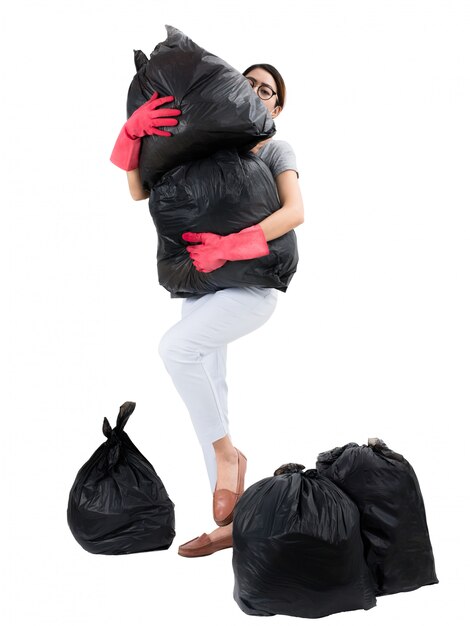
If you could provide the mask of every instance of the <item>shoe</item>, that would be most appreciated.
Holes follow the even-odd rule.
[[[235,506],[244,490],[244,481],[247,465],[247,458],[236,448],[238,456],[238,465],[237,488],[236,492],[226,489],[217,489],[217,483],[213,495],[213,516],[214,520],[218,526],[223,526],[227,525],[233,521],[233,511]]]
[[[209,555],[215,552],[226,548],[233,547],[233,541],[232,534],[226,537],[212,541],[206,533],[203,533],[202,535],[191,540],[179,546],[178,550],[178,554],[185,557],[197,557]]]

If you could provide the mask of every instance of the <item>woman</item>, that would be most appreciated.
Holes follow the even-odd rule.
[[[182,319],[164,334],[159,345],[159,353],[176,387],[187,407],[203,452],[213,496],[213,516],[218,527],[209,534],[205,533],[179,546],[178,555],[191,557],[208,555],[232,545],[233,509],[243,491],[247,459],[233,444],[229,432],[227,400],[226,369],[227,344],[263,325],[273,313],[277,302],[277,290],[273,288],[242,287],[222,289],[214,293],[182,299]],[[209,273],[231,260],[251,259],[269,254],[267,242],[283,235],[303,222],[303,206],[294,151],[286,141],[267,139],[252,149],[270,168],[276,183],[281,207],[258,224],[226,236],[220,236],[214,233],[183,233],[181,237],[192,244],[187,249],[196,270]],[[138,157],[141,138],[146,134],[170,136],[170,132],[158,130],[162,126],[175,126],[178,122],[173,116],[182,113],[177,109],[159,109],[155,107],[174,100],[172,95],[156,100],[155,95],[137,110],[124,125],[110,160],[127,171],[130,194],[134,200],[146,199],[150,195],[142,187],[138,166]],[[267,63],[249,66],[243,73],[272,116],[276,118],[283,109],[285,101],[285,84],[277,69]]]

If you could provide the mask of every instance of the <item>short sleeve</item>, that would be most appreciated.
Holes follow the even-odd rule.
[[[282,140],[273,141],[271,160],[270,158],[270,166],[273,176],[274,177],[287,170],[294,170],[299,178],[299,174],[296,160],[296,156],[291,146],[287,141]]]

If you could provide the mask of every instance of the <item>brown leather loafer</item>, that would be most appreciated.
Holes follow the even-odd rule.
[[[236,492],[226,489],[217,489],[217,483],[213,495],[213,518],[217,525],[224,526],[232,522],[233,518],[233,511],[235,506],[244,490],[244,482],[247,465],[247,458],[236,448],[238,456],[238,466],[237,487]]]
[[[191,540],[179,546],[178,553],[179,555],[187,557],[197,557],[209,555],[215,552],[226,548],[233,547],[233,541],[232,534],[226,537],[212,541],[206,533],[203,533],[202,535]]]

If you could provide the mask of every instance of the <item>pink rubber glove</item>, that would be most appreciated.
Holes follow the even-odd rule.
[[[270,251],[263,231],[260,225],[256,224],[239,232],[224,236],[211,233],[184,232],[182,237],[185,241],[202,243],[186,247],[197,270],[205,273],[210,272],[224,265],[227,261],[246,260],[269,255]]]
[[[156,135],[168,137],[172,135],[170,132],[159,130],[158,127],[165,126],[174,126],[178,124],[178,120],[171,116],[182,114],[179,109],[156,109],[156,107],[174,100],[174,96],[166,96],[158,99],[158,93],[154,92],[150,99],[138,108],[129,118],[122,128],[117,140],[110,158],[111,162],[125,171],[129,171],[137,168],[139,163],[139,155],[141,144],[141,138],[146,135]]]

